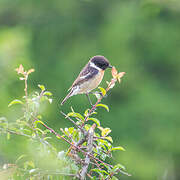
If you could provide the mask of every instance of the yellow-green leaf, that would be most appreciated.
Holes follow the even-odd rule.
[[[117,171],[119,169],[127,170],[126,169],[122,164],[118,164],[114,166],[113,169],[115,171]]]
[[[103,96],[107,95],[106,94],[106,90],[104,88],[100,87],[98,87],[100,90]]]
[[[113,151],[118,150],[125,151],[125,149],[121,146],[117,146],[119,147],[114,147],[110,150]]]
[[[40,85],[39,83],[38,87],[43,91],[45,90],[45,86],[44,85]]]
[[[113,143],[112,137],[111,136],[108,136],[104,138],[106,139],[112,143]]]
[[[79,113],[71,112],[67,114],[68,118],[69,116],[81,119],[83,121],[84,121],[84,117]]]
[[[52,96],[52,93],[48,91],[46,91],[45,90],[44,95],[51,96]]]
[[[42,116],[40,115],[37,116],[38,119],[42,119]]]
[[[109,113],[109,107],[107,105],[103,104],[99,104],[95,107],[102,107],[105,108]]]
[[[27,74],[29,74],[35,71],[34,69],[29,69],[31,70],[28,70]]]
[[[39,123],[43,125],[45,124],[40,120],[38,120],[36,121],[35,122],[36,125]]]
[[[102,132],[102,136],[106,136],[111,132],[110,128],[105,128]]]
[[[87,125],[86,123],[85,128],[87,131],[89,130],[91,126],[88,124]]]
[[[16,99],[12,101],[11,101],[8,106],[9,107],[15,104],[23,104],[23,102],[17,99]]]
[[[61,139],[59,136],[56,136],[56,138]]]
[[[88,120],[90,120],[96,123],[98,127],[99,125],[100,127],[100,121],[98,119],[94,118],[88,118]]]
[[[89,113],[89,110],[91,109],[87,109],[84,113],[85,118]]]
[[[19,161],[25,157],[28,156],[24,154],[20,156],[19,156],[17,160],[16,161],[17,164],[18,162]]]
[[[74,131],[74,127],[70,127],[68,130],[71,135]]]
[[[111,129],[110,128],[106,128],[98,127],[101,131],[101,134],[103,137],[108,135],[111,131]]]

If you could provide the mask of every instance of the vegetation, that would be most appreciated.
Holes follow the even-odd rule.
[[[72,123],[59,112],[59,108],[68,115],[71,105],[75,112],[84,112],[89,105],[85,96],[78,95],[71,98],[62,108],[58,106],[82,67],[86,64],[90,57],[97,55],[104,55],[118,70],[126,72],[120,87],[116,86],[107,98],[103,98],[103,103],[109,105],[110,110],[109,114],[102,108],[98,107],[98,113],[94,116],[101,121],[102,127],[108,127],[112,129],[111,136],[115,147],[122,145],[127,152],[114,153],[109,163],[114,165],[120,163],[126,166],[132,177],[122,176],[122,180],[153,180],[157,179],[170,180],[180,180],[180,154],[179,137],[180,125],[179,116],[180,98],[179,94],[180,86],[178,78],[180,77],[180,53],[179,49],[180,35],[180,0],[174,0],[70,0],[66,1],[52,0],[25,0],[0,0],[0,117],[7,119],[10,124],[15,122],[22,114],[22,104],[8,107],[9,102],[16,98],[21,100],[24,84],[16,78],[14,70],[17,65],[22,64],[28,69],[33,67],[37,70],[28,77],[29,97],[36,91],[39,92],[38,84],[44,84],[46,88],[54,94],[48,98],[53,99],[53,104],[46,101],[40,104],[39,112],[42,116],[42,121],[58,133],[60,127],[71,127]],[[35,150],[38,143],[30,146],[28,139],[23,136],[10,135],[9,141],[5,134],[0,134],[0,166],[7,164],[15,164],[16,160],[23,154],[31,154],[35,160],[41,157]],[[61,151],[69,148],[68,144],[54,137],[53,133],[47,133],[51,138],[48,142]],[[111,80],[111,74],[108,70],[100,87],[106,87],[106,81]],[[45,160],[49,163],[48,159],[41,158],[41,166],[46,165]],[[44,129],[42,124],[37,124],[38,128]],[[95,102],[97,98],[91,95],[91,99]],[[120,179],[121,173],[115,176]]]
[[[26,72],[21,64],[15,71],[22,76],[18,79],[24,81],[24,90],[25,92],[24,101],[16,99],[9,103],[9,107],[15,104],[21,104],[23,107],[23,115],[17,119],[14,123],[10,123],[4,118],[0,118],[0,132],[7,134],[7,139],[10,139],[11,134],[19,135],[29,139],[29,144],[37,144],[33,149],[36,158],[26,154],[22,154],[15,162],[15,164],[4,164],[0,172],[0,179],[8,178],[13,180],[20,179],[57,179],[63,177],[69,177],[85,180],[87,175],[91,179],[117,179],[114,175],[121,173],[130,176],[129,174],[125,172],[125,167],[120,164],[114,166],[106,162],[107,160],[112,158],[112,152],[117,150],[126,151],[122,146],[114,147],[112,138],[109,134],[111,133],[111,128],[102,128],[100,121],[93,116],[97,114],[97,108],[102,107],[109,111],[109,107],[105,104],[101,104],[101,100],[106,96],[108,91],[114,87],[117,81],[120,82],[125,72],[118,73],[114,66],[112,69],[112,75],[113,77],[111,81],[106,83],[108,84],[106,90],[100,86],[99,88],[102,92],[96,92],[97,102],[91,108],[86,110],[83,115],[74,111],[71,106],[72,111],[67,114],[60,112],[75,126],[67,128],[60,128],[61,134],[49,127],[43,122],[42,117],[39,111],[41,103],[44,101],[48,101],[52,104],[52,98],[51,100],[52,93],[46,90],[43,85],[38,85],[41,90],[40,92],[35,92],[29,96],[28,87],[28,77],[35,69],[31,69]],[[67,151],[58,151],[57,147],[52,145],[49,141],[49,133],[53,133],[55,137],[68,143],[69,147]],[[37,153],[43,159],[48,159],[49,163],[46,162],[46,167],[41,166],[38,161],[43,161],[38,157],[37,159]],[[46,128],[43,130],[40,124]]]

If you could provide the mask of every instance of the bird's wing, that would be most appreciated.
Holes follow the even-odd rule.
[[[79,75],[73,83],[71,87],[69,89],[69,90],[73,88],[72,87],[73,87],[84,82],[85,81],[92,78],[96,75],[97,75],[99,71],[98,70],[94,68],[89,66],[89,64],[87,64],[82,70]]]

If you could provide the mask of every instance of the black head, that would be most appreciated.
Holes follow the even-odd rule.
[[[99,68],[102,68],[100,69],[104,70],[109,67],[110,68],[112,68],[112,66],[110,65],[108,60],[103,56],[96,56],[92,57],[90,61]]]

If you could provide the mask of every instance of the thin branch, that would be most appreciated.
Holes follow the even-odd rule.
[[[27,86],[28,74],[26,72],[24,75],[25,89],[24,88],[26,98],[26,102],[27,102],[28,92],[28,84]]]
[[[77,175],[75,174],[70,174],[57,171],[45,170],[38,169],[38,171],[36,171],[37,173],[38,174],[33,176],[39,176],[39,174],[46,175],[57,175],[68,176],[77,177]],[[18,169],[24,172],[28,172],[28,173],[30,172],[21,168]]]
[[[33,138],[31,136],[23,133],[17,132],[11,130],[6,128],[7,129],[0,128],[1,131],[3,132],[3,131],[13,134],[24,136],[29,138]]]
[[[61,110],[60,112],[64,117],[65,115],[65,118],[69,120],[78,128],[80,127],[75,123],[77,122],[75,122],[68,116],[63,112]]]
[[[112,168],[113,168],[113,166],[107,163],[106,163],[103,161],[95,157],[90,153],[86,152],[83,150],[78,146],[77,146],[74,144],[70,142],[62,136],[56,132],[51,128],[47,126],[47,125],[43,123],[42,125],[48,129],[51,131],[49,132],[51,132],[61,139],[65,141],[76,149],[77,149],[87,156],[88,156],[95,161],[95,160],[100,162],[101,163],[106,165]],[[92,138],[93,140],[93,135]]]
[[[47,125],[43,123],[42,125],[48,129],[49,131],[50,129],[50,132],[54,134],[55,136],[56,134],[56,138],[57,137],[64,140],[65,141],[69,144],[73,146],[74,146],[74,145],[62,136],[56,132],[51,128],[47,126]]]
[[[94,130],[96,126],[96,124],[92,124],[94,125],[89,129],[88,135],[87,139],[88,137],[87,146],[87,153],[85,158],[85,162],[80,173],[80,179],[83,180],[85,179],[87,172],[90,162],[90,157],[88,156],[92,153],[93,147],[93,140]]]
[[[75,122],[68,116],[63,112],[61,110],[60,112],[64,117],[65,115],[65,118],[72,122],[77,128],[81,130],[81,131],[84,135],[88,133],[81,127],[76,124],[76,122]]]
[[[91,116],[91,115],[95,110],[97,106],[106,95],[104,96],[102,95],[97,101],[94,106],[93,105],[89,112],[85,118],[84,122],[81,127],[81,128],[84,127],[86,121],[88,120],[89,116]],[[118,80],[113,78],[110,83],[109,82],[107,89],[106,87],[106,92],[108,92],[110,90],[112,85],[116,83],[115,82]]]

